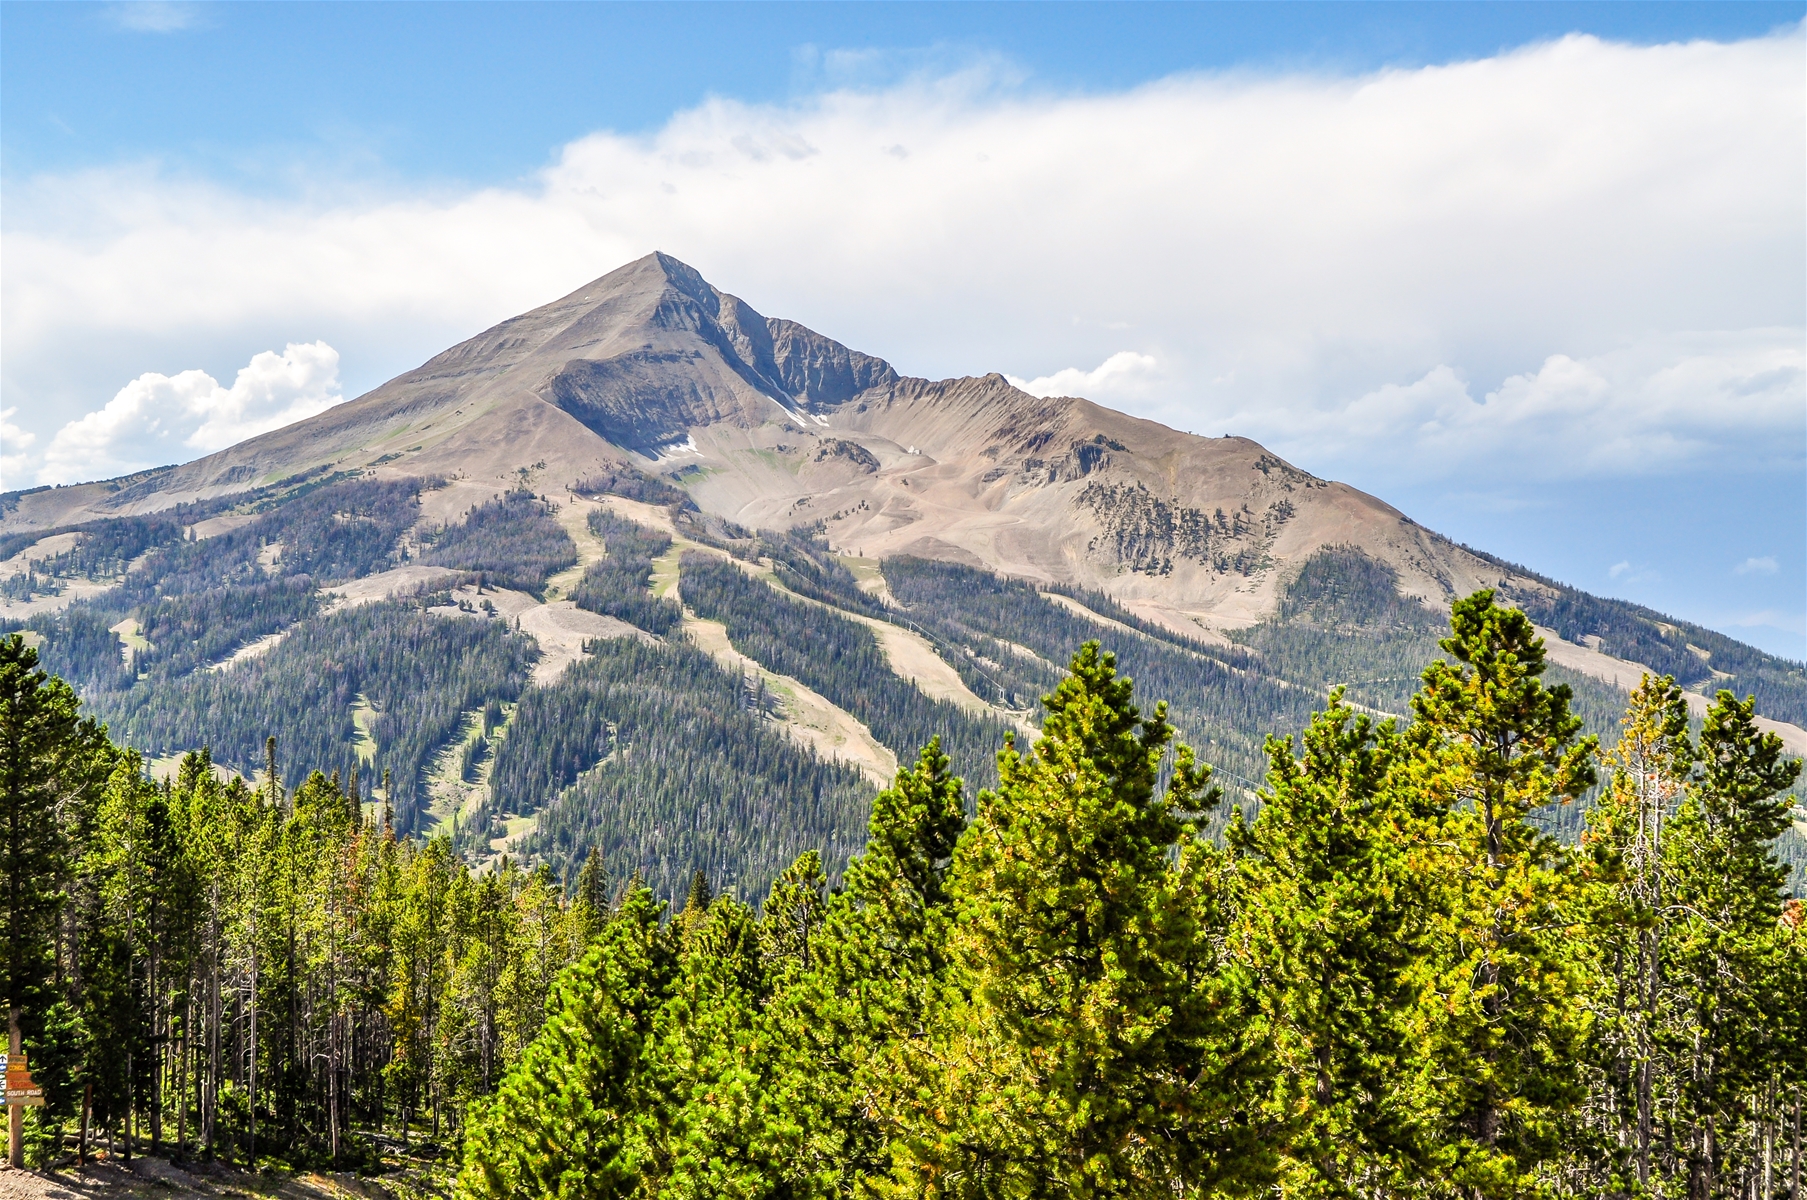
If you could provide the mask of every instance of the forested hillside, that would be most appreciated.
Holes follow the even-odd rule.
[[[1640,663],[1677,679],[1684,687],[1710,691],[1721,686],[1741,695],[1756,695],[1760,714],[1807,727],[1807,666],[1770,655],[1702,626],[1675,619],[1630,602],[1593,596],[1512,564],[1505,564],[1522,576],[1545,584],[1548,591],[1514,590],[1510,598],[1536,620],[1571,641],[1586,642],[1597,637],[1602,652]],[[1470,549],[1477,556],[1496,562],[1503,561]]]
[[[671,538],[600,510],[588,514],[587,527],[603,541],[608,556],[588,567],[570,597],[580,607],[627,621],[656,635],[666,635],[683,619],[680,606],[669,598],[652,597],[648,588],[654,560],[671,549]]]
[[[551,575],[578,562],[578,552],[569,534],[554,520],[546,503],[528,492],[517,489],[471,509],[463,521],[423,533],[427,544],[422,562],[476,572],[489,585],[538,593]]]
[[[637,873],[659,898],[680,898],[699,869],[719,887],[753,899],[805,849],[817,849],[837,872],[862,842],[872,789],[854,768],[822,761],[781,736],[768,718],[768,701],[757,685],[721,671],[704,655],[684,644],[650,647],[626,639],[597,643],[593,654],[550,686],[526,694],[499,749],[490,782],[494,794],[540,817],[521,851],[568,877],[594,848],[616,879]]]
[[[446,622],[451,586],[462,581],[540,592],[550,574],[577,561],[577,549],[544,500],[520,488],[474,507],[461,525],[421,524],[415,484],[319,476],[291,481],[223,512],[228,529],[190,541],[179,519],[127,518],[76,531],[72,546],[38,564],[47,579],[102,579],[107,591],[13,625],[39,637],[46,665],[72,681],[118,736],[153,758],[209,746],[216,760],[251,776],[274,732],[284,774],[328,765],[390,781],[388,798],[401,832],[429,829],[430,776],[451,752],[465,786],[482,788],[465,812],[449,812],[462,851],[482,857],[512,828],[514,845],[568,864],[595,830],[641,820],[649,832],[609,842],[612,867],[625,871],[634,853],[668,896],[694,865],[756,893],[785,862],[795,837],[823,847],[825,871],[836,879],[864,813],[830,766],[773,768],[778,829],[763,844],[728,830],[733,802],[679,836],[661,800],[630,819],[617,812],[627,792],[597,793],[602,775],[565,794],[602,759],[600,726],[551,735],[526,727],[510,749],[512,723],[499,716],[470,737],[472,714],[527,699],[522,714],[540,724],[553,701],[526,688],[537,645],[508,622]],[[767,566],[779,590],[707,557],[683,555],[681,593],[701,618],[722,620],[735,647],[771,671],[796,678],[859,720],[900,759],[938,734],[963,776],[988,786],[1006,725],[928,698],[893,672],[869,630],[840,613],[893,622],[923,635],[977,696],[1011,713],[1031,712],[1071,646],[1099,637],[1137,684],[1170,700],[1174,722],[1253,812],[1265,730],[1302,727],[1328,685],[1346,685],[1350,702],[1378,714],[1404,714],[1419,671],[1436,655],[1436,615],[1399,595],[1393,570],[1352,547],[1322,549],[1291,578],[1273,617],[1234,634],[1234,644],[1184,637],[1140,619],[1101,593],[1069,588],[1048,592],[971,567],[903,558],[881,564],[893,608],[859,585],[815,531],[754,533],[685,508],[681,492],[658,480],[622,472],[587,484],[596,492],[627,491],[666,503],[684,538]],[[576,605],[682,644],[678,601],[649,591],[654,560],[674,553],[670,537],[596,508],[587,523],[602,552],[568,591]],[[661,740],[658,772],[699,779],[745,778],[743,746],[765,745],[748,724],[783,716],[771,705],[764,714],[717,714],[723,730],[703,741]],[[422,559],[463,572],[418,594],[359,609],[333,611],[321,588]],[[1611,737],[1623,697],[1599,682],[1556,668],[1589,732]],[[1553,807],[1535,819],[1567,841],[1579,837],[1585,804]],[[1788,828],[1777,846],[1786,862],[1807,869],[1807,840]],[[521,823],[563,796],[530,843]],[[528,760],[567,743],[591,747],[571,759]],[[685,695],[738,687],[738,679],[700,682]]]
[[[987,785],[995,776],[993,760],[1008,727],[1002,720],[975,717],[949,702],[932,700],[892,671],[872,632],[856,622],[817,606],[789,599],[731,565],[694,552],[682,560],[682,590],[686,604],[702,618],[722,621],[735,648],[777,673],[797,679],[860,720],[878,740],[905,758],[912,744],[920,745],[939,735],[964,772]]]
[[[292,774],[314,767],[365,771],[391,782],[386,798],[406,828],[412,828],[423,805],[420,782],[429,757],[453,735],[465,711],[520,695],[535,651],[530,640],[499,623],[448,620],[426,614],[421,604],[384,602],[330,614],[301,625],[272,651],[224,671],[200,672],[154,687],[140,687],[96,707],[127,742],[152,754],[169,754],[209,746],[217,759],[248,775],[262,765],[265,736],[278,736],[279,770]]]
[[[250,520],[204,541],[184,540],[182,513],[167,521],[133,518],[100,523],[83,531],[77,550],[48,560],[60,575],[102,580],[112,586],[91,599],[77,601],[62,613],[33,616],[22,625],[46,639],[46,661],[90,698],[184,675],[216,661],[236,647],[282,629],[317,610],[316,588],[380,571],[395,558],[398,538],[418,516],[418,484],[359,479],[314,486],[303,482],[278,497],[250,500],[239,515]],[[134,638],[124,644],[107,631],[125,619],[137,622]]]
[[[754,908],[700,865],[678,909],[639,876],[611,876],[604,857],[658,859],[668,818],[755,841],[719,859],[792,852],[773,837],[771,763],[815,764],[769,731],[750,695],[692,650],[615,639],[548,688],[525,692],[495,772],[558,768],[519,787],[564,788],[552,815],[588,786],[610,816],[592,831],[551,820],[544,835],[566,869],[468,871],[443,840],[409,843],[348,776],[221,782],[202,753],[160,785],[100,733],[19,637],[0,642],[0,806],[5,989],[49,1103],[28,1118],[37,1161],[76,1141],[85,1098],[95,1144],[238,1161],[384,1169],[400,1146],[450,1158],[459,1197],[944,1194],[1101,1196],[1423,1195],[1492,1200],[1549,1194],[1727,1199],[1798,1194],[1807,1012],[1807,918],[1771,851],[1801,766],[1725,691],[1695,734],[1673,681],[1646,681],[1607,752],[1584,734],[1525,617],[1482,593],[1456,604],[1451,628],[1408,702],[1411,725],[1370,721],[1334,690],[1299,735],[1269,741],[1258,817],[1233,814],[1220,840],[1204,830],[1227,803],[1200,763],[1095,642],[1080,649],[1045,702],[1041,740],[1000,757],[997,787],[974,796],[933,742],[871,805],[865,848],[831,890],[817,847],[805,846]],[[738,736],[747,785],[633,772],[671,742]],[[1599,786],[1583,842],[1565,847],[1527,819]],[[832,804],[811,817],[826,844],[849,823]],[[559,743],[586,728],[607,731],[607,742]],[[510,761],[513,737],[551,739]]]

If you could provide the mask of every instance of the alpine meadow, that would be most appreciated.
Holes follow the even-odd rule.
[[[673,256],[653,253],[459,344],[362,396],[182,465],[0,496],[0,985],[12,1024],[13,1155],[34,1170],[155,1160],[178,1187],[502,1198],[1130,1198],[1801,1200],[1807,1064],[1806,666],[1643,606],[1596,596],[1436,533],[1369,493],[1314,475],[1245,437],[1199,438],[1074,397],[1032,395],[1000,374],[927,381],[719,290]]]

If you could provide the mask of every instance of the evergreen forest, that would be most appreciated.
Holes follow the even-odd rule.
[[[442,525],[421,504],[446,482],[316,471],[166,512],[0,537],[0,561],[35,552],[0,588],[27,616],[0,620],[0,984],[47,1104],[26,1114],[25,1156],[40,1166],[91,1153],[383,1175],[392,1191],[480,1197],[1585,1197],[1800,1200],[1807,1063],[1807,863],[1799,765],[1757,718],[1807,719],[1803,668],[1645,609],[1564,589],[1474,594],[1441,613],[1401,595],[1395,574],[1354,546],[1325,547],[1287,573],[1270,617],[1226,636],[1157,626],[1098,591],[1009,578],[953,562],[839,557],[820,527],[753,531],[699,511],[678,486],[625,468],[576,484],[583,523],[515,480]],[[903,764],[893,779],[799,736],[789,697],[806,687]],[[1631,696],[1547,661],[1537,626],[1654,668]],[[892,657],[904,637],[971,694],[930,693]],[[559,608],[614,634],[560,650],[534,633]]]
[[[490,771],[498,786],[550,796],[530,866],[504,852],[470,867],[448,833],[421,839],[399,831],[390,785],[373,797],[342,743],[276,724],[254,781],[195,749],[159,781],[19,634],[0,640],[1,987],[48,1103],[26,1111],[28,1154],[38,1164],[85,1151],[381,1172],[411,1161],[458,1196],[1557,1197],[1800,1198],[1807,1063],[1807,912],[1776,853],[1802,766],[1729,690],[1693,721],[1673,677],[1646,677],[1604,739],[1594,736],[1525,613],[1485,591],[1459,601],[1440,632],[1413,613],[1350,613],[1336,582],[1364,568],[1334,561],[1296,598],[1325,637],[1356,620],[1434,641],[1394,719],[1331,685],[1297,723],[1271,722],[1251,787],[1224,789],[1179,731],[1182,703],[1207,693],[1145,647],[1204,654],[1139,632],[1112,654],[1093,637],[1048,654],[1063,606],[944,605],[949,567],[888,562],[885,580],[921,627],[1004,689],[1049,673],[1034,741],[874,696],[872,724],[945,721],[878,796],[771,732],[760,691],[680,643],[611,639],[546,687],[522,689],[519,638],[503,621],[446,620],[399,602],[309,618],[331,637],[405,644],[451,635],[433,654],[478,665],[433,685],[468,688],[444,710],[513,697]],[[868,629],[713,559],[684,571],[683,599],[774,662],[802,614],[839,668],[816,670],[824,692],[866,662]],[[744,782],[657,757],[697,743],[736,747],[716,761],[750,764]],[[992,736],[985,786],[969,786],[945,745]],[[1232,679],[1263,653],[1260,631],[1216,656]],[[1290,713],[1292,687],[1245,693],[1249,712]],[[771,805],[802,790],[819,806],[787,830]],[[190,701],[205,745],[207,715],[250,701],[251,693]],[[328,660],[357,658],[344,639],[311,651]],[[695,830],[704,853],[670,853]]]

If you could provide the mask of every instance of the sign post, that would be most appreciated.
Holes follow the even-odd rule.
[[[9,1163],[13,1169],[23,1169],[23,1109],[28,1106],[40,1106],[44,1104],[43,1091],[32,1079],[22,1047],[22,1041],[16,1009],[9,1016],[9,1051],[7,1056],[5,1084],[9,1131]]]

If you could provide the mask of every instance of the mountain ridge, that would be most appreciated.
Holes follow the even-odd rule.
[[[1745,648],[1720,634],[1713,650],[1641,607],[1597,599],[1433,532],[1379,498],[1302,470],[1245,437],[1200,438],[1075,397],[1033,397],[996,373],[935,381],[902,375],[890,364],[786,319],[767,317],[674,257],[657,251],[462,341],[363,395],[317,416],[185,464],[120,479],[0,497],[0,541],[29,540],[31,532],[271,494],[274,499],[349,477],[453,486],[424,492],[414,539],[511,487],[558,494],[593,478],[640,472],[680,491],[708,517],[755,529],[809,528],[833,550],[872,561],[907,556],[965,564],[1055,588],[1093,589],[1138,617],[1182,635],[1217,640],[1276,616],[1287,586],[1316,554],[1352,546],[1384,568],[1396,593],[1435,609],[1483,586],[1500,590],[1578,647],[1609,633],[1612,658],[1707,677],[1777,673],[1766,657],[1740,667]]]
[[[1437,537],[1377,498],[1307,474],[1246,438],[1199,438],[1074,397],[1039,398],[1017,390],[999,373],[939,381],[902,376],[888,363],[782,318],[768,318],[673,257],[656,251],[536,309],[495,325],[356,399],[310,419],[116,489],[95,483],[14,498],[0,532],[65,524],[87,517],[142,515],[181,503],[215,499],[321,468],[396,476],[535,481],[555,488],[621,465],[674,476],[704,510],[753,527],[822,523],[832,543],[875,556],[903,553],[987,564],[1011,574],[1100,588],[1154,619],[1189,632],[1245,625],[1273,610],[1280,570],[1326,544],[1363,544],[1400,573],[1402,589],[1437,606],[1459,593],[1507,581],[1510,573]]]

